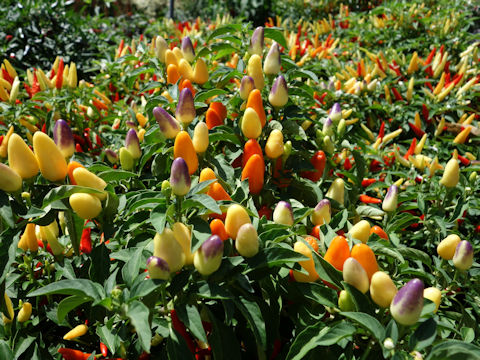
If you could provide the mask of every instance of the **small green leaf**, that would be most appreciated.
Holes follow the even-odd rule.
[[[148,352],[150,351],[151,341],[152,336],[150,327],[149,318],[149,309],[141,302],[136,300],[128,305],[127,315],[135,328],[137,334],[139,338],[142,349]]]
[[[62,300],[59,304],[57,310],[57,315],[59,323],[63,322],[63,321],[65,317],[69,312],[82,304],[93,300],[91,298],[83,296],[73,295]]]
[[[383,340],[385,336],[385,329],[377,319],[372,316],[365,313],[355,312],[341,312],[340,314],[344,316],[353,320],[358,323],[366,330],[374,336],[378,342]]]

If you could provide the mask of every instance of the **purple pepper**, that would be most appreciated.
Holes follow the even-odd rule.
[[[153,110],[153,114],[159,126],[162,133],[168,139],[174,139],[180,130],[179,124],[176,119],[172,116],[164,109],[160,107],[155,107]]]
[[[311,216],[312,223],[315,225],[320,225],[327,224],[330,222],[331,218],[331,204],[329,200],[327,199],[322,199],[316,206]]]
[[[105,151],[105,155],[110,163],[114,164],[118,163],[119,158],[117,153],[111,149],[106,149]]]
[[[212,235],[206,240],[194,254],[194,265],[197,270],[203,275],[209,275],[214,272],[220,267],[223,254],[224,246],[223,242],[218,235]]]
[[[275,80],[272,86],[271,90],[269,94],[269,100],[270,104],[276,108],[282,108],[288,101],[288,89],[287,84],[285,78],[280,74]]]
[[[281,64],[280,50],[278,44],[274,41],[270,48],[270,49],[265,59],[264,64],[264,73],[267,75],[275,75],[279,73],[280,72]]]
[[[289,225],[287,226],[292,226],[294,222],[293,213],[292,209],[291,204],[285,201],[280,201],[276,206],[273,213],[273,221],[278,224]]]
[[[453,257],[453,263],[456,268],[464,271],[469,270],[473,263],[473,248],[470,242],[465,240],[459,242],[455,250],[455,253]]]
[[[179,196],[183,196],[187,194],[190,189],[191,184],[191,180],[187,164],[183,158],[179,157],[173,161],[171,168],[170,184],[172,189],[173,194]]]
[[[142,153],[141,150],[139,140],[136,132],[134,129],[130,129],[127,133],[126,135],[125,142],[125,146],[127,149],[131,154],[134,159],[136,159],[140,158]]]
[[[341,107],[340,107],[339,103],[334,103],[331,110],[329,114],[330,119],[334,122],[335,122],[339,121],[342,117]]]
[[[391,212],[396,210],[397,208],[398,192],[398,186],[394,184],[389,187],[386,195],[382,204],[382,209],[387,212]]]
[[[255,87],[254,79],[251,77],[246,75],[242,77],[240,88],[240,96],[243,100],[247,100],[250,93]]]
[[[170,269],[167,262],[163,259],[159,257],[154,256],[150,256],[147,261],[147,269],[151,278],[154,279],[158,279],[167,280],[170,276]]]
[[[414,325],[418,320],[421,314],[423,307],[423,298],[424,284],[420,279],[416,278],[411,280],[399,290],[393,299],[390,308],[392,317],[399,323],[403,325]]]
[[[181,49],[184,57],[187,61],[191,63],[194,59],[195,57],[195,53],[193,45],[191,39],[187,36],[185,36],[182,40]]]
[[[65,120],[60,119],[56,121],[54,126],[53,135],[54,141],[57,146],[62,154],[66,158],[70,158],[74,154],[75,148],[74,140],[73,135],[71,129],[68,124]]]
[[[180,93],[175,115],[177,120],[186,125],[190,124],[194,119],[196,115],[196,111],[194,105],[194,100],[193,95],[190,89],[186,87]]]
[[[254,54],[258,54],[256,55],[262,56],[263,49],[264,45],[264,29],[261,25],[254,30],[254,31],[252,35],[249,47],[249,53],[253,55]]]

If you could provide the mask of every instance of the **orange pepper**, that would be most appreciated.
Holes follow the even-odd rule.
[[[378,235],[379,237],[388,241],[389,239],[388,234],[379,226],[376,225],[372,227],[370,231],[370,235],[374,233]]]
[[[258,115],[261,122],[262,128],[265,126],[266,122],[266,116],[264,108],[260,90],[256,89],[254,89],[249,94],[246,107],[249,108],[249,107],[254,109]]]
[[[325,254],[324,259],[328,262],[338,270],[343,271],[343,265],[345,261],[350,255],[350,251],[348,243],[344,236],[336,236],[332,241],[326,253]]]
[[[249,185],[249,189],[251,194],[259,194],[262,189],[264,184],[264,180],[265,166],[264,160],[259,154],[255,154],[250,157],[242,171],[242,180],[248,179]]]
[[[207,168],[202,169],[201,173],[200,171],[199,182],[201,182],[209,180],[216,180],[217,178],[213,170],[212,169],[207,167]]]
[[[209,108],[215,111],[219,116],[223,124],[223,120],[227,117],[227,108],[220,102],[211,102],[209,106]]]
[[[58,89],[61,89],[63,83],[63,79],[64,63],[63,58],[61,58],[58,67],[58,71],[57,71],[55,87]]]
[[[179,92],[185,88],[191,89],[190,90],[191,92],[194,97],[196,92],[195,92],[193,85],[189,79],[185,79],[180,83],[179,88]]]
[[[263,153],[261,148],[257,140],[253,139],[250,139],[245,143],[244,148],[244,152],[242,158],[242,167],[245,167],[246,164],[252,155],[257,154],[263,159]]]
[[[174,158],[182,157],[187,164],[190,175],[194,174],[198,168],[198,158],[194,148],[193,143],[189,135],[186,131],[182,131],[177,134],[175,139],[174,148]]]
[[[362,266],[365,270],[370,280],[372,276],[378,269],[378,265],[376,260],[375,255],[372,250],[368,245],[361,243],[363,244],[357,244],[353,246],[351,253],[351,257],[355,258]]]
[[[307,235],[304,239],[312,248],[315,252],[318,252],[319,247],[317,239],[315,237]]]
[[[207,195],[211,196],[214,200],[218,201],[225,200],[232,200],[228,193],[225,190],[221,184],[217,182],[215,182],[210,185],[209,191],[208,189]]]
[[[170,84],[175,84],[179,80],[180,76],[177,65],[171,64],[167,66],[167,83]]]
[[[84,168],[84,166],[78,162],[76,161],[70,161],[68,165],[67,166],[67,173],[71,184],[73,185],[77,185],[77,183],[74,178],[73,176],[73,172],[76,168],[80,168],[78,167]]]
[[[205,117],[205,123],[206,123],[209,130],[217,126],[223,125],[223,120],[218,113],[214,109],[210,107],[207,111]]]
[[[210,226],[211,231],[212,235],[218,235],[221,239],[222,241],[226,241],[229,237],[224,224],[222,220],[219,219],[215,219],[211,221]]]

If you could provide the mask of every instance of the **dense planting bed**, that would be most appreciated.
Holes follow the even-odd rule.
[[[259,28],[224,16],[211,21],[158,20],[145,24],[145,35],[130,38],[106,35],[95,60],[76,65],[77,54],[42,54],[37,65],[20,61],[16,52],[3,59],[0,74],[0,280],[1,303],[0,359],[192,359],[284,359],[324,358],[329,359],[480,359],[480,266],[476,260],[480,244],[479,118],[480,114],[480,43],[474,32],[473,5],[442,1],[440,6],[414,2],[392,2],[363,13],[337,3],[326,16],[307,21],[276,16]],[[10,38],[13,46],[21,44],[21,37]]]

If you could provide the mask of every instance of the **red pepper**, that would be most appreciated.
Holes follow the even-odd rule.
[[[425,82],[425,84],[430,90],[432,93],[434,91],[433,87],[430,82]]]
[[[408,124],[411,129],[415,134],[415,136],[419,137],[420,139],[425,133],[425,132],[414,124],[410,122]]]
[[[352,166],[349,158],[347,157],[344,162],[344,169],[348,171],[352,168]]]
[[[178,317],[174,308],[171,312],[172,325],[175,331],[177,331],[183,337],[186,342],[188,347],[192,353],[192,355],[195,351],[195,347],[193,341],[187,332],[185,326]]]
[[[450,61],[447,61],[444,68],[444,71],[449,74],[449,71]]]
[[[4,135],[0,135],[0,146],[2,144],[4,137]]]
[[[357,77],[361,77],[362,73],[361,68],[361,64],[359,61],[357,64]]]
[[[407,152],[405,153],[404,158],[408,160],[409,156],[413,155],[414,153],[415,147],[416,149],[417,139],[415,138],[413,138],[412,142]]]
[[[459,74],[455,75],[455,76],[452,81],[455,83],[455,86],[458,85],[458,84],[461,80],[464,74]]]
[[[382,203],[382,200],[377,198],[373,197],[363,194],[359,196],[359,200],[364,203],[369,204],[378,204]]]
[[[460,155],[458,155],[458,160],[460,160],[461,164],[465,166],[468,166],[470,164],[470,160],[467,158]]]
[[[380,127],[379,133],[377,137],[378,138],[383,139],[385,131],[385,123],[383,120]]]
[[[90,226],[83,229],[80,242],[80,251],[84,253],[89,254],[92,250],[91,230]]]
[[[259,218],[263,218],[261,217],[265,216],[267,220],[271,220],[273,212],[270,208],[265,205],[264,205],[258,210],[258,214]]]
[[[41,131],[46,134],[46,123],[44,123],[42,127]]]
[[[444,87],[446,88],[450,83],[450,74],[451,73],[447,72],[445,78]]]
[[[63,79],[64,63],[63,58],[60,58],[57,74],[55,87],[57,88],[55,89],[61,89],[63,83]]]
[[[91,353],[85,353],[81,351],[73,349],[65,348],[59,348],[58,351],[62,356],[64,360],[86,360],[90,357]]]
[[[424,119],[428,124],[429,120],[429,111],[426,105],[424,104],[422,104],[422,114]]]
[[[306,171],[301,173],[301,176],[309,179],[315,182],[319,180],[323,175],[324,170],[326,163],[326,158],[325,154],[321,149],[314,154],[310,160],[310,162],[316,170],[314,171]]]
[[[2,71],[3,78],[11,84],[12,84],[14,80],[6,70],[6,69],[3,68]]]
[[[124,44],[124,42],[125,44],[124,39],[122,39],[119,45],[117,53],[117,57],[120,57],[122,52],[123,52]]]
[[[383,168],[382,167],[380,161],[373,159],[370,164],[370,170],[374,172],[379,171]]]
[[[425,62],[425,65],[429,65],[433,59],[433,58],[435,55],[436,51],[436,47],[434,47],[428,56]]]
[[[372,178],[373,179],[363,179],[361,184],[363,188],[364,187],[367,187],[371,185],[376,182],[377,182],[377,180]]]
[[[386,72],[385,71],[378,57],[376,58],[376,62],[378,66],[382,72]]]
[[[403,101],[403,99],[401,95],[395,87],[392,87],[392,91],[397,102],[398,101]]]
[[[440,52],[442,55],[443,57],[444,51],[444,45],[442,44],[440,48]]]

